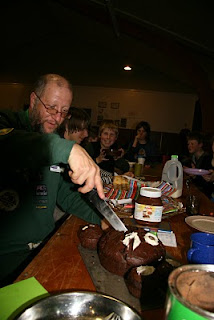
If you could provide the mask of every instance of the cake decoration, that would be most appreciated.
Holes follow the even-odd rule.
[[[125,235],[125,239],[123,240],[123,244],[127,246],[128,247],[130,243],[130,240],[134,239],[133,240],[133,251],[140,245],[141,241],[137,233],[138,232],[133,232]]]
[[[140,266],[136,268],[136,271],[138,275],[144,274],[142,275],[148,275],[152,274],[155,270],[156,269],[152,266]]]
[[[146,242],[151,245],[153,246],[157,246],[159,242],[157,236],[153,234],[150,232],[149,232],[144,236],[145,242]]]

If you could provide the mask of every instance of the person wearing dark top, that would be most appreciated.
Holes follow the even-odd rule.
[[[214,202],[214,137],[213,135],[212,142],[212,153],[211,164],[210,173],[206,175],[203,176],[203,178],[207,183],[207,193],[209,198]]]
[[[59,127],[57,131],[61,137],[71,141],[74,141],[78,144],[82,145],[82,143],[88,136],[88,131],[90,123],[90,118],[88,114],[83,109],[74,107],[71,107],[70,110],[69,118],[65,119],[64,121]]]
[[[73,141],[62,139],[56,132],[57,128],[68,116],[73,94],[70,82],[62,76],[54,74],[47,74],[39,78],[30,96],[30,104],[28,109],[15,112],[11,110],[0,111],[0,141],[1,145],[0,170],[0,287],[12,282],[35,255],[39,249],[47,240],[55,229],[54,210],[57,204],[65,212],[73,214],[90,223],[102,224],[102,217],[91,205],[84,200],[80,193],[89,192],[93,187],[97,187],[100,197],[104,198],[103,186],[100,176],[100,169],[94,162],[85,150]],[[69,174],[70,180],[65,182],[59,170],[59,163],[69,165],[70,170]]]
[[[139,153],[140,153],[144,154],[145,160],[145,165],[149,166],[155,162],[159,162],[160,158],[160,153],[156,145],[150,138],[150,131],[151,133],[150,125],[149,123],[145,121],[141,121],[136,127],[136,135],[133,142],[128,146],[128,149],[124,156],[128,161],[133,162],[137,162]]]
[[[187,140],[189,155],[184,159],[182,161],[183,166],[190,167],[198,169],[210,169],[211,165],[211,155],[207,152],[204,151],[203,146],[203,135],[197,132],[192,132],[188,135]]]
[[[203,135],[197,132],[191,132],[188,136],[187,140],[188,144],[189,156],[182,160],[182,163],[184,167],[189,167],[197,169],[203,169],[208,170],[212,168],[211,165],[211,155],[207,152],[204,151],[203,146]],[[191,179],[198,188],[209,197],[209,193],[207,188],[208,184],[206,180],[201,176],[197,175],[193,176],[191,176]]]
[[[128,161],[123,158],[124,151],[121,147],[119,149],[116,141],[118,137],[118,128],[113,121],[104,121],[101,125],[99,129],[99,135],[98,133],[99,138],[97,142],[93,142],[89,143],[85,146],[85,149],[98,165],[102,169],[109,172],[113,175],[115,170],[119,173],[124,173],[129,170],[129,166]],[[111,150],[119,151],[118,156],[111,155]]]

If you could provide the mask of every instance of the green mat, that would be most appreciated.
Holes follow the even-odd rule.
[[[34,302],[49,295],[42,285],[33,277],[1,288],[0,289],[0,320],[11,320],[18,314],[28,306]]]

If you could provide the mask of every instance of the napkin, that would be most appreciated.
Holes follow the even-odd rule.
[[[155,181],[144,181],[146,182],[139,181],[135,179],[130,179],[129,186],[129,190],[115,189],[114,189],[112,185],[108,186],[105,186],[104,190],[106,198],[111,200],[114,199],[114,200],[129,199],[135,200],[138,198],[140,191],[141,187],[155,187],[161,190],[161,194],[170,197],[175,190],[168,182],[161,181],[163,182]]]
[[[27,307],[36,301],[44,297],[49,295],[43,286],[33,277],[1,288],[0,289],[0,320],[11,320]]]

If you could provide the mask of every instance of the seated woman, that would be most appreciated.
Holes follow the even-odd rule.
[[[102,169],[109,172],[113,175],[115,171],[120,174],[127,172],[129,170],[129,166],[128,161],[123,158],[124,152],[123,148],[118,148],[117,142],[118,134],[118,128],[113,121],[109,120],[110,121],[105,121],[100,125],[98,136],[99,138],[97,142],[88,143],[85,147],[86,150],[89,154],[99,166]],[[117,156],[115,156],[108,151],[113,150],[119,151]]]
[[[142,153],[145,158],[145,166],[149,166],[154,163],[160,161],[160,153],[156,145],[153,141],[150,140],[150,131],[151,133],[150,125],[149,123],[145,121],[141,121],[136,127],[136,135],[134,139],[128,147],[128,149],[124,156],[128,161],[137,162],[138,160],[138,155]]]

